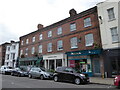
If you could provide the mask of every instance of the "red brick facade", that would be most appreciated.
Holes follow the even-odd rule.
[[[21,37],[20,38],[20,43],[21,43],[23,40],[24,44],[22,45],[20,44],[20,49],[21,50],[23,50],[23,55],[24,53],[26,48],[28,48],[28,52],[29,50],[27,57],[31,57],[32,56],[31,51],[32,47],[35,47],[35,52],[38,52],[38,46],[41,45],[43,46],[43,51],[42,55],[44,55],[48,54],[47,49],[47,45],[50,41],[52,44],[52,52],[48,52],[50,53],[67,52],[72,51],[83,50],[94,49],[94,47],[93,46],[87,47],[85,45],[85,35],[91,33],[93,34],[94,38],[94,42],[101,46],[101,43],[99,29],[99,25],[98,20],[97,11],[96,7],[94,7],[90,9],[75,15],[60,21],[49,26],[41,28],[42,27],[40,24],[40,29],[36,31]],[[76,37],[82,41],[80,42],[78,42],[78,48],[76,49],[71,49],[70,46],[71,46],[70,42],[70,38],[73,38],[71,37]],[[92,18],[91,19],[91,23],[92,25],[88,27],[85,28],[84,25],[84,19],[88,17]],[[57,41],[59,40],[63,40],[63,49],[62,51],[58,51],[57,48]],[[70,29],[70,24],[72,23],[76,23],[76,30],[71,32]],[[62,27],[62,33],[61,35],[57,35],[57,29],[58,27]],[[52,37],[48,38],[48,31],[52,31]],[[43,34],[43,39],[41,40],[39,40],[39,35],[42,34]],[[32,37],[35,37],[35,41],[33,44],[32,40]],[[26,39],[29,39],[29,42],[26,46]]]

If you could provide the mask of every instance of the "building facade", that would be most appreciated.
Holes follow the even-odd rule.
[[[10,43],[4,43],[0,45],[0,66],[3,66],[5,61],[5,57],[6,49],[6,45]]]
[[[104,71],[102,54],[101,42],[100,35],[99,24],[97,11],[97,7],[92,7],[94,8],[91,8],[78,14],[77,13],[74,9],[72,9],[69,11],[70,17],[55,23],[49,26],[45,27],[42,26],[44,25],[38,24],[38,30],[28,34],[20,37],[20,61],[20,65],[35,65],[38,63],[40,63],[45,67],[49,69],[55,69],[60,66],[66,66],[73,67],[79,70],[80,71],[94,75],[101,76]]]
[[[102,45],[104,56],[104,62],[105,70],[104,68],[105,77],[113,77],[118,74],[120,74],[120,16],[119,18],[120,12],[119,13],[120,7],[120,0],[114,0],[116,1],[110,0],[106,0],[108,1],[102,2],[97,4],[98,10],[98,16],[100,24],[100,29],[101,37]]]
[[[19,42],[11,41],[11,43],[9,43],[6,47],[5,60],[5,61],[4,65],[9,66],[14,68],[18,67],[18,60],[19,46]]]

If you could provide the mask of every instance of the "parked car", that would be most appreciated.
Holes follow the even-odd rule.
[[[119,75],[115,77],[114,81],[114,85],[118,87],[119,89],[120,87],[120,75]]]
[[[14,76],[20,76],[18,77],[23,76],[28,76],[28,72],[25,71],[20,68],[16,68],[12,70],[11,74],[12,76],[16,75]]]
[[[52,79],[53,77],[53,73],[51,72],[47,69],[40,67],[32,67],[30,71],[29,72],[29,78],[36,77],[42,79],[40,80],[47,79]]]
[[[1,66],[1,73],[4,74],[11,74],[11,71],[14,69],[12,67],[6,66]]]
[[[55,71],[53,78],[55,82],[60,81],[67,81],[72,82],[78,85],[79,84],[85,83],[84,84],[89,82],[89,78],[87,74],[82,74],[78,72],[74,69],[70,67],[57,67],[57,69]]]

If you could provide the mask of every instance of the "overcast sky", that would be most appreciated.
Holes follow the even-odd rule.
[[[43,24],[44,26],[44,27],[52,24],[59,21],[69,17],[69,10],[73,8],[79,13],[92,7],[96,5],[96,3],[98,3],[106,0],[0,0],[0,44],[1,44],[5,42],[10,42],[10,40],[13,40],[18,41],[20,36],[22,36],[31,32],[37,30],[37,25],[39,24]]]

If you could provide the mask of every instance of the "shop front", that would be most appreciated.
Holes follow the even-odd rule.
[[[109,50],[104,50],[104,54],[105,64],[105,77],[109,78],[114,77],[117,75],[120,75],[120,49],[107,49]]]
[[[66,65],[67,61],[64,53],[57,53],[57,54],[43,55],[44,66],[45,68],[54,70],[58,67],[63,66],[68,66]]]
[[[30,58],[26,57],[28,58],[19,58],[19,65],[22,66],[26,66],[31,65],[35,66],[38,59],[38,57],[28,57]]]
[[[99,66],[101,65],[99,64],[102,64],[100,60],[102,59],[99,57],[98,59],[99,54],[100,56],[101,51],[102,50],[81,50],[83,51],[79,51],[67,52],[66,53],[68,57],[68,66],[71,67],[72,67],[79,71],[79,72],[86,73],[90,76],[101,75],[102,69],[101,71],[102,68],[100,67],[104,65]]]

